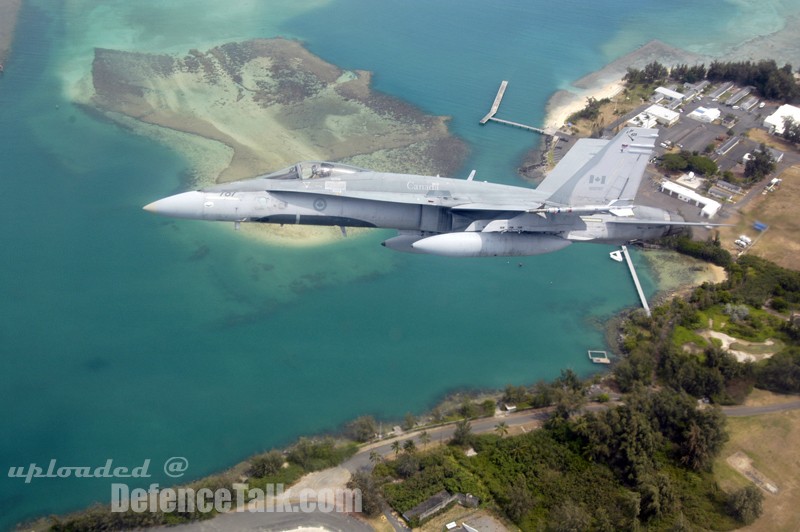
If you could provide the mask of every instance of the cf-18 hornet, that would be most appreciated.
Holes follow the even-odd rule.
[[[652,240],[669,234],[676,226],[697,225],[661,209],[633,204],[647,164],[653,153],[658,130],[643,128],[625,128],[611,140],[581,139],[575,144],[536,189],[476,181],[473,172],[466,180],[440,177],[379,172],[331,162],[301,162],[277,172],[166,197],[143,207],[148,211],[172,217],[218,221],[313,225],[349,227],[389,228],[397,230],[397,235],[381,243],[392,250],[457,257],[536,255],[560,250],[574,242],[594,242],[620,244],[635,240]]]

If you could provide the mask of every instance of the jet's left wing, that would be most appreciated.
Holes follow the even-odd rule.
[[[653,152],[659,131],[655,129],[627,127],[611,140],[580,139],[540,185],[536,190],[550,194],[546,205],[577,207],[588,205],[609,205],[616,202],[624,203],[634,200],[647,164]]]

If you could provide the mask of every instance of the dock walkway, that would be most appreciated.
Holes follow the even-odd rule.
[[[552,136],[555,132],[544,129],[519,123],[492,117],[487,120],[489,120],[508,125],[536,132],[537,133],[545,135],[550,135]]]
[[[508,84],[507,80],[503,80],[498,90],[497,94],[490,110],[488,114],[484,118],[480,120],[480,124],[485,124],[489,120],[496,114],[498,110],[506,89]]]
[[[555,130],[548,129],[544,129],[516,122],[514,122],[497,118],[495,116],[498,111],[509,81],[503,80],[499,88],[494,101],[489,112],[480,120],[480,124],[483,125],[490,121],[496,122],[531,131],[544,135],[555,136]]]
[[[649,317],[651,314],[651,312],[647,301],[642,289],[639,279],[632,262],[628,251],[626,246],[622,245],[621,249],[630,271],[636,288],[643,307]]]

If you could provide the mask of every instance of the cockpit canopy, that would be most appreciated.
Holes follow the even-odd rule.
[[[349,176],[359,172],[365,172],[365,169],[337,163],[319,162],[301,162],[279,171],[263,176],[264,179],[312,179]]]

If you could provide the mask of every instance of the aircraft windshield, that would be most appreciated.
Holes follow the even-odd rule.
[[[265,179],[309,179],[324,178],[346,176],[365,171],[364,169],[337,163],[319,162],[302,162],[279,171],[264,176]]]

